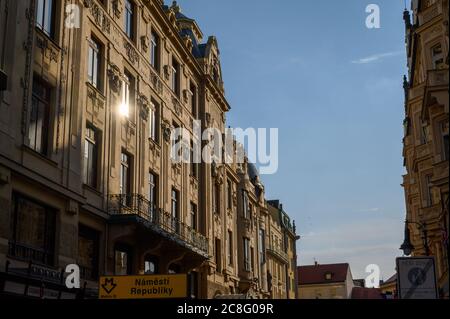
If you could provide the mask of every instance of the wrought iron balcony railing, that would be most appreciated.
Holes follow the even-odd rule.
[[[108,204],[108,213],[111,215],[132,215],[140,217],[147,222],[157,230],[170,238],[175,238],[180,240],[189,246],[193,247],[195,250],[199,250],[202,255],[208,255],[208,241],[206,237],[198,232],[196,230],[182,222],[177,218],[168,213],[156,208],[156,206],[150,202],[144,197],[138,194],[118,194],[116,195],[109,195]]]

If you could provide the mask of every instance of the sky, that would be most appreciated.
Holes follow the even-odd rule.
[[[297,243],[298,265],[349,262],[354,278],[364,278],[366,265],[376,264],[380,267],[382,279],[388,279],[395,271],[395,257],[402,256],[399,247],[403,240],[405,208],[402,184],[403,167],[402,148],[404,107],[402,77],[407,72],[402,14],[405,7],[404,0],[283,0],[178,0],[184,14],[196,20],[203,32],[206,40],[209,35],[217,36],[226,95],[232,109],[227,115],[227,124],[232,127],[279,128],[279,168],[276,174],[262,176],[267,199],[280,199],[286,212],[296,221],[297,231],[302,237]],[[373,3],[380,7],[381,29],[366,28],[366,7]]]

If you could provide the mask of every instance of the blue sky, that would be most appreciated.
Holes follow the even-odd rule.
[[[406,72],[406,62],[404,50],[404,26],[402,18],[405,0],[349,0],[342,1],[322,0],[257,0],[178,0],[184,14],[196,19],[205,36],[215,35],[219,43],[226,96],[232,108],[226,119],[231,127],[279,127],[279,169],[277,174],[263,176],[268,199],[281,199],[285,209],[296,222],[298,231],[302,237],[298,244],[298,264],[311,264],[316,259],[319,263],[350,262],[354,277],[364,277],[366,264],[379,264],[384,280],[394,273],[395,257],[401,254],[399,247],[403,238],[404,198],[401,186],[403,170],[402,161],[402,140],[403,100],[402,77]],[[381,29],[367,29],[365,25],[367,4],[377,3],[381,10]]]

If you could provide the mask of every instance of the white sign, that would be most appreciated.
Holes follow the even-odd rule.
[[[397,259],[397,274],[398,294],[400,299],[438,299],[438,294],[436,281],[435,262],[433,257],[402,257]]]

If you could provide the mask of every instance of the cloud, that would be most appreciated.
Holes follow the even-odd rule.
[[[384,53],[376,54],[356,60],[351,61],[351,63],[356,64],[366,64],[378,61],[388,57],[398,56],[399,55],[404,54],[404,51],[395,51],[393,52],[388,52]]]
[[[373,213],[380,212],[381,209],[377,207],[373,207],[375,208],[371,208],[363,209],[359,210],[359,212],[364,213]]]

